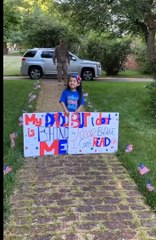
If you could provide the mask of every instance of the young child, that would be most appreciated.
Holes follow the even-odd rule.
[[[75,74],[74,74],[70,76],[67,83],[67,87],[62,93],[59,102],[61,105],[63,109],[63,110],[67,116],[69,116],[69,112],[73,112],[77,114],[78,113],[82,111],[83,109],[84,104],[84,100],[83,96],[82,91],[81,79],[79,75]]]

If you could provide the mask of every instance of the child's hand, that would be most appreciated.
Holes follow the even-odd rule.
[[[66,110],[64,112],[66,116],[69,116],[69,112],[70,111]]]
[[[73,113],[78,114],[80,112],[77,110]]]

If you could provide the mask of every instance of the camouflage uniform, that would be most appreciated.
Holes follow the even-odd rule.
[[[58,79],[58,83],[61,83],[62,77],[62,71],[63,73],[63,77],[65,85],[67,81],[67,66],[68,68],[67,62],[67,60],[69,65],[70,63],[70,61],[69,52],[66,46],[60,44],[56,47],[54,52],[53,59],[54,64],[55,64],[57,59],[57,67]]]

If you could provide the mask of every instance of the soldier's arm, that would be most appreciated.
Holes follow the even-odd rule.
[[[55,65],[57,56],[57,46],[54,51],[53,58],[52,57],[53,61],[54,65]]]
[[[68,49],[67,50],[67,56],[68,64],[70,64],[70,55]]]

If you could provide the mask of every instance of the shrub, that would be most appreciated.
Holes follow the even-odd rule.
[[[131,51],[130,46],[130,42],[131,42],[128,38],[122,37],[121,38],[114,36],[110,34],[101,34],[100,36],[92,33],[91,37],[89,37],[85,47],[85,57],[88,57],[89,59],[96,60],[100,61],[102,65],[102,69],[105,70],[107,75],[112,75],[114,76],[118,74],[118,73],[122,68],[124,62],[127,56]]]
[[[138,45],[134,47],[134,50],[133,50],[136,57],[136,60],[139,62],[140,68],[141,71],[146,74],[150,74],[153,75],[156,71],[156,62],[151,62],[147,57],[147,47],[144,42],[139,42],[139,44],[136,44]]]

